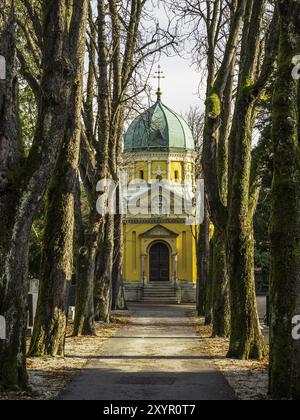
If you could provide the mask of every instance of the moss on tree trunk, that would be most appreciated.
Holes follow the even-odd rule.
[[[211,325],[213,320],[213,290],[214,286],[213,281],[213,277],[214,263],[213,259],[215,243],[215,237],[213,236],[210,241],[209,246],[209,276],[208,276],[205,294],[205,308],[204,306],[205,314],[205,325]]]
[[[229,289],[229,280],[227,266],[226,241],[223,234],[216,229],[215,234],[213,254],[213,266],[212,270],[213,282],[213,336],[218,337],[228,337],[230,333],[230,312]]]
[[[103,250],[102,254],[103,260],[102,271],[100,277],[96,279],[95,296],[95,309],[96,319],[103,322],[107,323],[111,322],[110,321],[112,302],[112,279],[113,269],[114,247],[114,215],[107,215],[105,221],[103,239],[101,246]]]
[[[197,303],[196,301],[198,316],[205,316],[206,296],[209,279],[209,245],[210,227],[210,223],[207,206],[205,203],[205,213],[203,222],[200,228],[199,236],[197,242],[197,263],[198,267],[197,282]]]
[[[264,340],[261,332],[257,309],[254,272],[254,257],[253,214],[250,209],[249,199],[251,164],[251,154],[252,134],[254,119],[254,100],[249,98],[248,87],[240,90],[235,112],[235,122],[230,139],[231,148],[234,148],[234,154],[231,158],[232,164],[232,175],[230,179],[229,214],[226,238],[227,242],[228,266],[230,282],[231,317],[231,329],[230,346],[228,357],[243,359],[261,359],[264,355],[266,350]]]
[[[234,229],[230,229],[230,239],[228,239],[229,247],[228,253],[229,255],[230,297],[231,305],[231,326],[230,347],[228,357],[242,359],[262,359],[266,352],[266,348],[262,334],[259,321],[256,302],[255,284],[254,275],[254,250],[253,231],[252,227],[247,227],[240,229],[236,226],[237,222],[236,219]]]
[[[44,39],[42,54],[43,58],[42,79],[41,83],[43,92],[39,106],[38,119],[34,141],[28,158],[25,163],[18,187],[19,194],[16,209],[13,215],[13,227],[9,250],[5,258],[5,268],[1,281],[6,284],[6,293],[2,299],[5,316],[8,322],[7,335],[8,339],[1,344],[0,355],[0,382],[6,386],[17,386],[23,388],[27,387],[26,358],[26,348],[25,344],[26,334],[27,311],[28,275],[27,265],[28,261],[28,246],[32,225],[37,213],[42,198],[47,188],[50,179],[53,175],[65,133],[65,128],[67,120],[66,115],[71,91],[72,67],[68,59],[67,40],[68,25],[66,24],[68,12],[64,1],[58,1],[43,8],[43,31],[48,34]],[[75,7],[80,7],[78,2]]]
[[[78,278],[76,290],[76,306],[74,326],[73,332],[74,336],[87,335],[96,335],[95,324],[94,299],[94,290],[97,255],[99,247],[99,238],[102,222],[101,218],[95,209],[90,216],[88,230],[85,241],[80,247],[78,261]]]
[[[299,82],[293,79],[291,74],[294,66],[292,58],[300,53],[300,24],[299,19],[300,1],[278,1],[280,16],[280,37],[278,63],[278,68],[273,99],[273,128],[274,174],[272,192],[273,205],[271,225],[272,259],[273,259],[271,279],[271,331],[270,354],[270,392],[273,398],[280,399],[300,399],[300,341],[292,338],[293,318],[300,315],[300,172],[299,111],[300,95]]]
[[[127,309],[124,292],[123,279],[123,248],[124,244],[123,231],[123,218],[121,214],[115,215],[114,232],[114,258],[112,280],[112,310],[125,310]]]
[[[74,231],[74,211],[79,161],[81,122],[82,97],[83,93],[83,70],[85,43],[85,37],[87,17],[87,0],[77,5],[77,10],[69,11],[72,24],[69,33],[69,54],[72,59],[72,91],[68,108],[65,111],[67,115],[66,119],[67,123],[64,136],[64,141],[55,174],[48,192],[48,202],[45,231],[38,304],[33,335],[29,352],[31,356],[64,356],[64,349],[68,312],[68,304],[70,285],[73,273]]]

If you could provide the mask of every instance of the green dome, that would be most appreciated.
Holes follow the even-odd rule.
[[[184,119],[166,106],[159,100],[143,114],[133,121],[125,135],[125,151],[144,150],[185,150],[183,151],[191,150],[191,151],[195,150],[195,145],[191,131]]]

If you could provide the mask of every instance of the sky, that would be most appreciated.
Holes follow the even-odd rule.
[[[190,64],[189,60],[178,57],[168,57],[162,56],[160,60],[160,64],[166,78],[161,81],[163,95],[161,100],[179,114],[184,114],[189,110],[190,106],[198,106],[203,107],[203,98],[199,97],[199,88],[200,76]],[[153,86],[155,89],[157,83],[155,79],[153,79]]]
[[[164,103],[178,113],[185,114],[191,106],[199,106],[203,109],[204,105],[203,94],[198,92],[204,89],[199,87],[201,76],[194,66],[191,65],[191,59],[186,52],[186,58],[184,58],[179,56],[169,57],[162,55],[159,61],[160,64],[164,73],[165,79],[161,81],[163,95],[162,99]],[[168,20],[166,12],[162,6],[158,6],[155,10],[156,17],[161,27],[163,27],[167,24]],[[151,78],[151,84],[154,90],[157,86],[157,81],[153,78]]]

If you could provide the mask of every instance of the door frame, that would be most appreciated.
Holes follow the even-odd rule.
[[[151,281],[151,266],[150,268],[151,262],[151,250],[155,245],[160,244],[164,245],[168,249],[169,257],[169,280],[164,283],[169,283],[171,282],[172,274],[172,250],[170,246],[166,241],[162,240],[157,240],[155,241],[154,241],[149,245],[147,255],[148,253],[148,262],[149,284],[151,283],[151,284],[155,283],[155,281]]]

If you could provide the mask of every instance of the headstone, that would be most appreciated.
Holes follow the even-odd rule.
[[[265,295],[257,295],[256,300],[257,298],[257,306],[259,318],[262,323],[266,323],[266,320],[268,316],[267,300],[267,296]]]
[[[2,316],[0,316],[0,340],[6,340],[6,322],[4,317]]]
[[[75,306],[69,306],[68,318],[74,322],[75,318]]]
[[[35,279],[31,279],[29,285],[29,293],[34,293],[38,294],[39,290],[39,280]]]
[[[6,79],[6,60],[4,56],[0,55],[0,81],[5,81]]]
[[[39,281],[35,279],[30,280],[28,299],[28,325],[27,323],[28,329],[28,335],[31,336],[33,331],[35,317],[37,308],[38,298],[39,285]]]
[[[68,316],[73,322],[75,318],[75,314],[76,296],[76,290],[77,278],[76,274],[73,274],[71,284],[69,284],[68,303]]]

